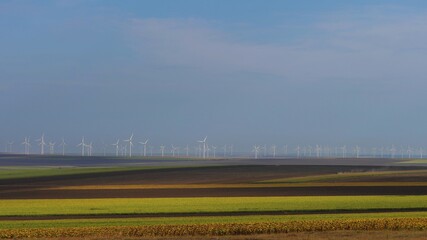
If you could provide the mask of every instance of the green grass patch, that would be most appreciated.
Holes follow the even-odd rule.
[[[423,174],[427,174],[427,170],[409,170],[405,171],[382,171],[360,172],[346,172],[333,174],[329,174],[310,176],[298,177],[286,178],[274,179],[261,181],[258,183],[298,183],[319,182],[328,182],[344,180],[352,179],[356,179],[360,180],[367,179],[373,177],[384,176],[395,175],[399,176],[400,175]]]
[[[205,217],[168,217],[146,218],[134,218],[86,219],[73,219],[51,220],[22,220],[0,221],[0,229],[42,228],[85,227],[100,227],[123,226],[141,226],[164,225],[195,224],[229,223],[251,223],[274,222],[296,221],[317,220],[336,220],[389,218],[427,218],[427,212],[402,212],[400,213],[374,213],[352,214],[318,214],[296,215],[287,215],[235,216]]]
[[[362,210],[395,209],[418,209],[427,208],[427,196],[318,196],[314,197],[235,197],[163,198],[134,198],[112,199],[57,199],[35,200],[0,200],[0,216],[29,216],[52,215],[76,215],[125,214],[188,213],[239,212],[278,211],[294,211],[298,212],[313,211]]]
[[[162,169],[167,168],[178,168],[176,167],[164,167],[147,166],[143,167],[36,167],[32,168],[22,167],[0,167],[0,180],[9,179],[35,178],[40,177],[63,176],[68,175],[91,174],[101,173],[116,172],[134,171],[143,170]]]
[[[414,160],[410,160],[398,162],[396,163],[400,164],[427,164],[427,159],[412,159]]]

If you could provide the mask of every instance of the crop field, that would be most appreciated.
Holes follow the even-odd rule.
[[[427,210],[427,196],[319,196],[317,197],[225,197],[212,198],[208,197],[200,198],[153,198],[141,199],[137,198],[91,199],[65,199],[0,200],[0,216],[30,216],[53,215],[94,215],[105,214],[118,215],[141,214],[185,214],[224,213],[233,214],[243,212],[286,212],[290,213],[295,212],[301,213],[308,212],[377,211],[381,210],[385,211],[396,210]]]
[[[82,159],[78,158],[74,164],[72,157],[57,160],[66,162],[67,166],[44,165],[34,166],[9,165],[0,167],[0,238],[52,238],[119,239],[169,237],[173,239],[183,237],[226,236],[253,235],[260,239],[272,239],[276,236],[299,239],[300,233],[331,233],[345,231],[356,239],[360,231],[393,231],[386,234],[394,235],[404,232],[409,236],[427,235],[427,168],[418,162],[413,164],[400,164],[401,160],[377,160],[378,165],[365,165],[361,159],[352,161],[347,159],[340,165],[340,159],[300,159],[301,165],[296,165],[294,159],[274,160],[265,160],[261,166],[249,160],[240,159],[236,160],[209,160],[137,159],[108,159],[96,158],[98,162],[105,161],[109,163],[104,166],[81,166]],[[53,163],[55,158],[41,159],[39,155],[35,161]],[[0,161],[13,162],[4,156]]]

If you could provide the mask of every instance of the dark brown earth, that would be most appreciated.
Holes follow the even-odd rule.
[[[4,193],[0,193],[0,199],[68,199],[91,198],[155,198],[178,197],[244,197],[267,196],[346,196],[369,195],[427,195],[427,186],[384,186],[380,187],[376,186],[372,187],[368,186],[348,186],[342,187],[275,187],[253,188],[201,188],[181,189],[177,188],[165,189],[126,189],[92,190],[30,190]]]
[[[393,186],[382,187],[374,186],[357,186],[299,187],[274,187],[254,188],[246,187],[228,188],[224,187],[212,188],[188,188],[182,189],[178,188],[140,189],[122,189],[68,190],[49,190],[45,188],[72,186],[94,185],[98,186],[107,185],[119,185],[148,184],[152,185],[173,184],[228,184],[249,183],[278,178],[305,176],[327,174],[333,174],[341,172],[391,171],[425,169],[418,167],[333,166],[300,166],[296,165],[284,166],[255,166],[231,166],[197,167],[142,170],[117,172],[85,174],[10,180],[0,180],[0,199],[62,199],[69,198],[73,199],[86,198],[143,198],[166,197],[226,197],[249,196],[323,196],[346,195],[427,195],[427,186],[407,186],[403,187]],[[382,176],[371,180],[374,181],[386,181],[390,182],[413,181],[420,182],[427,181],[427,174],[420,174],[407,176]]]

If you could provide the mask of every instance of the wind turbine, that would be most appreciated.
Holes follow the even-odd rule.
[[[188,158],[189,154],[189,148],[188,143],[184,149],[186,151],[186,155]]]
[[[203,155],[202,153],[203,158],[206,158],[206,144],[207,136],[203,139],[205,140],[199,140],[198,142],[203,144]]]
[[[226,157],[227,149],[227,145],[225,144],[223,148],[224,152],[224,159]]]
[[[397,150],[393,144],[391,150],[390,148],[391,153],[391,157],[394,158]]]
[[[299,145],[298,145],[296,149],[297,154],[297,158],[300,158],[300,151],[301,149]]]
[[[84,137],[82,137],[81,143],[78,144],[77,147],[81,146],[82,148],[81,156],[85,156],[85,153],[84,152],[86,144],[84,142]]]
[[[271,146],[271,147],[273,154],[273,158],[277,157],[276,156],[276,145],[275,145]]]
[[[40,139],[35,140],[38,141],[40,146],[41,146],[41,155],[44,155],[44,147],[46,144],[44,140],[44,133],[43,133]]]
[[[342,153],[342,157],[345,158],[346,157],[346,153],[347,149],[346,145],[345,145],[341,147]]]
[[[321,147],[318,145],[316,145],[316,157],[319,158],[320,157]]]
[[[357,144],[355,148],[356,149],[354,149],[356,154],[356,158],[359,158],[360,152],[360,148]]]
[[[26,137],[25,136],[24,141],[22,144],[24,145],[25,149],[25,154],[27,154],[27,156],[30,152],[31,143],[30,142],[30,137]]]
[[[144,142],[138,142],[143,145],[143,155],[145,158],[146,154],[146,146],[149,140],[148,139]]]
[[[175,151],[177,151],[177,147],[176,147],[173,145],[171,145],[172,149],[171,150],[172,156],[175,157]]]
[[[150,151],[150,155],[153,156],[153,146],[149,146]]]
[[[133,138],[133,133],[132,133],[130,138],[126,140],[123,141],[128,142],[129,142],[129,157],[132,157],[132,148],[133,144],[132,140]]]
[[[87,145],[88,151],[88,155],[91,156],[92,156],[92,152],[93,148],[92,142],[91,141],[89,145]]]
[[[49,142],[49,150],[51,155],[55,154],[54,153],[54,150],[55,142]]]
[[[255,146],[257,145],[253,146],[253,151],[255,155],[255,159],[259,158],[258,157],[258,154],[260,150],[260,146]]]
[[[217,147],[216,146],[212,146],[213,151],[213,155],[214,159],[216,156],[216,151]]]
[[[59,146],[63,147],[62,148],[62,154],[64,157],[65,153],[65,147],[67,144],[66,145],[65,141],[63,137],[62,140]]]
[[[119,141],[120,141],[118,138],[117,142],[112,144],[112,146],[115,146],[116,150],[116,158],[118,156],[119,152]]]
[[[163,145],[161,145],[160,148],[161,152],[161,156],[164,157],[165,146]]]
[[[409,160],[412,156],[412,149],[409,145],[407,150],[408,156]]]

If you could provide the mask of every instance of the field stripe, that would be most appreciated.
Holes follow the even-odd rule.
[[[330,183],[326,182],[324,183],[275,183],[265,184],[261,183],[253,184],[165,184],[149,185],[151,184],[143,185],[90,185],[74,186],[52,187],[46,187],[44,186],[37,189],[44,190],[105,190],[128,189],[189,189],[212,188],[250,188],[281,187],[342,187],[351,186],[370,187],[393,186],[427,186],[427,182],[350,182]]]

